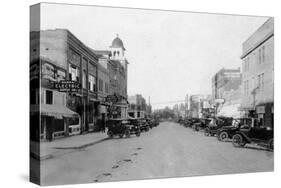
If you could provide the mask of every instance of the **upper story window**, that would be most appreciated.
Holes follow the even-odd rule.
[[[55,80],[55,70],[54,66],[48,63],[44,63],[42,67],[42,78],[49,79],[53,81]]]
[[[260,74],[258,76],[258,87],[262,92],[264,89],[264,73]]]
[[[89,78],[88,84],[89,90],[93,92],[97,91],[96,90],[96,77],[92,75],[89,75],[88,80]]]
[[[244,93],[245,95],[249,95],[249,81],[247,80],[245,81],[244,82]]]
[[[80,77],[79,74],[79,68],[74,66],[75,65],[69,64],[69,80],[75,81],[79,82],[80,79],[78,78]]]
[[[86,74],[86,70],[83,70],[82,81],[82,86],[85,90],[87,87],[87,83]]]
[[[66,76],[66,75],[65,71],[57,69],[56,73],[56,77],[57,81],[65,80]]]
[[[99,91],[103,91],[103,80],[99,79]]]
[[[106,81],[105,83],[105,92],[108,93],[109,93],[109,85]]]
[[[259,48],[258,52],[260,53],[258,53],[259,57],[258,60],[259,64],[265,63],[265,46],[261,46],[263,47]]]
[[[250,58],[248,55],[244,60],[244,72],[245,72],[249,71],[250,67]]]

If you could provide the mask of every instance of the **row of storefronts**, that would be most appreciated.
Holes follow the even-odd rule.
[[[62,137],[75,135],[95,131],[99,131],[105,129],[105,123],[108,118],[125,118],[128,106],[127,97],[127,60],[122,56],[122,61],[111,56],[111,51],[107,51],[108,56],[101,56],[85,45],[68,30],[60,29],[48,30],[30,33],[30,50],[31,54],[30,69],[30,117],[31,129],[33,140],[51,140]],[[123,43],[120,45],[112,44],[115,50],[119,48],[124,50]],[[101,65],[99,61],[100,57],[106,60],[105,64]]]
[[[242,53],[241,57],[242,61],[242,70],[238,69],[222,69],[213,77],[212,82],[213,84],[212,91],[213,100],[221,100],[221,102],[217,104],[217,115],[220,115],[236,117],[247,117],[255,119],[255,126],[262,127],[273,128],[274,122],[274,22],[273,18],[269,18],[266,22],[257,29],[242,45]]]

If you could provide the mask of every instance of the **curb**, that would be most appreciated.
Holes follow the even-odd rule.
[[[103,138],[96,141],[85,144],[79,146],[65,147],[56,147],[53,149],[57,149],[61,151],[66,150],[80,150],[96,144],[100,143],[109,139],[108,137],[104,138]],[[42,161],[54,158],[60,154],[65,154],[70,152],[71,151],[67,152],[60,152],[56,151],[58,152],[53,152],[53,154],[43,155],[45,156],[40,156],[37,154],[33,152],[30,152],[30,157],[31,157],[37,160]],[[54,153],[57,153],[57,155],[54,155]]]

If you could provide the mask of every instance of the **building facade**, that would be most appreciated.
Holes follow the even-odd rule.
[[[39,61],[40,73],[40,92],[41,119],[40,136],[42,140],[51,140],[55,138],[72,135],[79,134],[93,130],[96,123],[97,108],[98,104],[97,91],[97,71],[98,59],[95,54],[69,31],[64,29],[58,29],[54,30],[48,30],[37,32],[31,32],[31,45],[30,49],[31,57],[30,62]],[[81,88],[77,91],[65,92],[60,92],[56,89],[54,89],[54,83],[62,81],[63,80],[67,80],[75,83],[80,84]]]
[[[212,95],[213,99],[224,99],[226,98],[225,94],[230,91],[239,89],[240,84],[241,86],[242,75],[240,71],[240,68],[234,69],[225,69],[223,68],[214,75],[212,79]]]
[[[258,118],[258,122],[259,126],[273,127],[274,105],[274,19],[270,18],[260,27],[242,44],[243,50],[241,58],[242,60],[242,94],[243,92],[242,105],[241,109],[245,114],[247,116],[254,116]]]
[[[143,97],[142,95],[138,94],[137,95],[131,96],[128,97],[129,105],[129,107],[128,114],[130,118],[144,118],[148,115],[147,110],[147,106],[146,101]]]

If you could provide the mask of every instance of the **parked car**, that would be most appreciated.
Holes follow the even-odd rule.
[[[201,118],[199,119],[193,123],[193,126],[192,126],[195,131],[199,131],[201,129],[205,129],[209,123],[210,123],[212,119],[208,118]]]
[[[184,124],[185,127],[192,127],[192,126],[195,122],[196,124],[197,118],[189,118],[185,119],[183,124]]]
[[[236,118],[238,119],[233,119],[232,124],[232,126],[224,126],[218,130],[217,135],[218,140],[221,141],[226,141],[228,139],[232,139],[232,138],[236,133],[236,132],[240,130],[240,128],[250,127],[251,125],[251,118]]]
[[[273,135],[274,137],[273,129],[262,127],[247,127],[249,128],[242,129],[242,128],[238,131],[236,133],[233,137],[232,142],[234,147],[244,147],[246,144],[255,143],[262,146],[266,146],[269,149],[273,150],[274,148],[274,142]]]
[[[221,116],[219,117],[213,117],[208,125],[206,126],[205,131],[205,136],[212,136],[217,135],[219,129],[226,126],[232,126],[232,122],[233,118],[231,117],[225,117]]]
[[[123,136],[130,137],[131,134],[135,134],[136,136],[140,136],[140,128],[139,124],[134,122],[133,120],[123,119],[112,119],[107,121],[107,125],[108,129],[107,133],[110,138],[112,138],[116,135],[118,135],[121,139]]]
[[[140,128],[141,132],[145,131],[145,132],[149,131],[150,127],[149,128],[149,124],[146,119],[139,119],[140,123]]]

